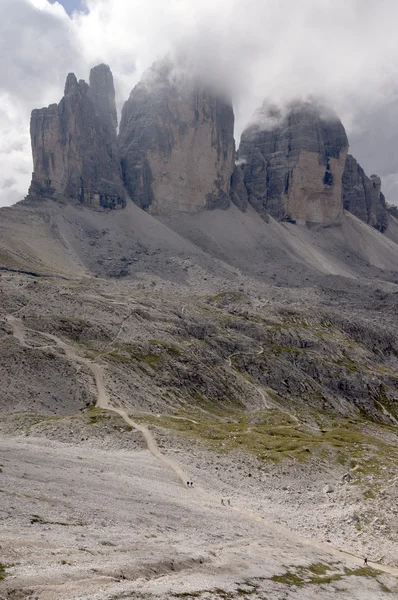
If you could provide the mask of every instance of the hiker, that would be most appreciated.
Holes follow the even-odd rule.
[[[191,479],[190,483],[190,487],[193,487],[193,483]]]
[[[188,480],[187,482],[187,486],[189,487],[190,486],[190,482]]]
[[[367,566],[368,564],[368,560],[366,556],[364,559],[364,565]]]
[[[227,501],[228,502],[228,506],[231,506],[231,503],[229,498]]]
[[[225,505],[224,500],[222,497],[221,501],[221,505]]]

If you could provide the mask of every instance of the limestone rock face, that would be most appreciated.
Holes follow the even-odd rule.
[[[156,63],[133,90],[123,109],[119,137],[119,147],[124,184],[131,198],[141,207],[153,214],[174,214],[180,212],[193,213],[202,209],[225,208],[229,206],[230,179],[234,168],[235,151],[233,134],[234,118],[232,106],[189,76],[178,74],[171,62]]]
[[[92,69],[90,75],[90,86],[83,80],[77,81],[75,74],[69,74],[66,81],[64,96],[59,104],[53,104],[46,108],[32,111],[30,128],[34,168],[29,194],[30,198],[68,198],[82,203],[105,208],[119,208],[125,206],[125,193],[122,184],[116,137],[117,117],[112,73],[107,65],[102,64]]]
[[[246,187],[244,181],[244,172],[240,166],[235,166],[235,168],[231,178],[230,193],[230,199],[242,212],[246,211],[248,204],[248,196]]]
[[[279,219],[288,218],[303,222],[327,224],[337,221],[342,214],[342,179],[348,148],[347,137],[343,126],[335,114],[316,103],[307,102],[293,105],[286,114],[273,107],[264,107],[257,115],[255,124],[248,127],[242,134],[239,152],[240,161],[245,162],[244,171],[244,179],[248,194],[249,201],[260,214],[268,213]]]
[[[343,198],[344,208],[352,213],[366,223],[383,232],[387,229],[388,223],[388,219],[386,203],[384,196],[381,191],[381,181],[378,176],[373,175],[369,178],[353,156],[348,154],[345,169],[343,175]]]
[[[387,208],[387,212],[393,216],[394,218],[398,219],[398,206],[393,205],[389,205]]]

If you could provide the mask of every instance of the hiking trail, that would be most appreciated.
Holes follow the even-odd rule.
[[[146,426],[134,421],[123,408],[112,405],[104,382],[104,367],[99,364],[77,354],[73,347],[56,336],[48,333],[26,328],[22,320],[12,314],[7,314],[4,319],[10,324],[14,336],[23,347],[35,350],[40,350],[55,346],[63,350],[69,360],[83,365],[90,370],[94,379],[97,392],[97,401],[96,406],[101,409],[111,411],[119,415],[125,422],[143,435],[148,451],[156,458],[175,473],[184,486],[190,478],[175,460],[163,454],[159,449],[153,435]],[[269,531],[276,533],[291,542],[295,542],[321,551],[345,561],[359,565],[363,565],[363,559],[310,538],[306,538],[284,527],[265,519],[261,516],[243,507],[234,506],[224,508],[230,509],[251,520],[261,524]],[[26,331],[43,337],[55,343],[50,346],[30,346],[26,341]],[[204,500],[219,507],[220,499],[219,495],[213,495],[195,484],[195,492]],[[383,572],[398,577],[398,568],[380,564],[368,561],[368,566]],[[232,355],[227,359],[231,362]]]

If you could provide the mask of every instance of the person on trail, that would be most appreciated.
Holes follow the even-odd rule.
[[[227,501],[228,502],[228,506],[231,506],[231,503],[229,498]]]
[[[222,497],[221,501],[221,505],[225,505],[224,500]]]
[[[368,564],[368,560],[366,556],[364,559],[364,565],[367,566]]]
[[[190,483],[190,487],[193,487],[193,483],[191,479]]]
[[[190,482],[188,480],[187,482],[187,486],[189,487],[190,486]]]

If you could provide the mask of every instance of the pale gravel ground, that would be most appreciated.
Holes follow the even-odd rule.
[[[354,487],[341,484],[341,469],[316,465],[312,471],[288,467],[259,469],[255,460],[236,454],[220,458],[197,444],[184,442],[175,436],[155,431],[161,450],[177,461],[194,480],[197,487],[188,491],[167,467],[148,453],[138,432],[128,432],[119,418],[88,426],[80,419],[32,424],[28,418],[0,423],[0,475],[1,563],[11,565],[6,580],[0,582],[0,595],[11,600],[96,600],[143,597],[164,599],[189,592],[205,600],[243,598],[248,591],[252,600],[329,599],[338,597],[344,600],[391,598],[398,590],[396,578],[383,574],[380,579],[394,594],[386,594],[375,578],[349,577],[326,584],[294,588],[272,581],[268,577],[294,569],[290,566],[344,561],[335,568],[360,566],[361,560],[329,554],[324,546],[340,548],[397,565],[396,503],[398,490],[394,482],[376,502],[365,503]],[[398,250],[377,234],[350,218],[339,228],[315,231],[271,222],[268,226],[250,213],[243,215],[234,209],[203,214],[184,222],[170,223],[185,239],[133,206],[123,213],[105,214],[49,203],[23,211],[2,212],[0,247],[7,252],[11,247],[16,266],[88,278],[79,280],[38,279],[2,273],[0,307],[4,322],[0,332],[3,365],[2,378],[4,405],[22,411],[35,408],[48,414],[73,414],[97,398],[89,368],[72,362],[62,353],[36,349],[49,343],[43,332],[61,331],[59,317],[90,322],[91,328],[80,334],[79,343],[90,341],[100,346],[111,338],[125,341],[169,337],[168,322],[161,319],[164,305],[176,321],[192,313],[190,297],[230,290],[243,290],[253,304],[270,311],[340,307],[340,297],[347,315],[369,315],[388,330],[394,310],[396,283],[378,282],[377,297],[374,284],[324,275],[362,275],[397,282],[396,274],[380,271],[371,264],[394,269]],[[143,387],[138,375],[131,411],[141,407],[164,410],[164,401]],[[43,333],[29,333],[25,350],[7,318],[11,314],[28,319],[31,327]],[[295,534],[284,533],[245,513],[246,509],[314,540],[314,546],[303,543]],[[112,399],[128,396],[131,384],[121,385],[115,372],[107,383]],[[87,272],[117,276],[128,266],[128,280],[94,280]],[[144,320],[138,315],[122,324],[136,306],[147,313]],[[221,496],[231,498],[233,509],[220,506]],[[376,304],[386,291],[393,292],[380,307]],[[329,495],[324,492],[326,484],[335,488]],[[30,522],[39,516],[44,523]]]
[[[176,460],[201,488],[212,494],[212,501],[180,485],[174,474],[143,450],[143,440],[137,432],[128,432],[120,419],[87,426],[75,418],[31,424],[28,417],[3,422],[3,448],[6,452],[1,480],[1,508],[4,521],[3,563],[16,565],[1,585],[7,589],[33,589],[32,598],[117,598],[124,591],[128,599],[139,591],[163,598],[170,598],[170,594],[219,589],[229,590],[239,598],[238,588],[249,578],[256,578],[252,598],[289,598],[297,596],[294,590],[266,579],[291,569],[290,565],[306,565],[316,562],[328,563],[341,559],[330,555],[322,548],[309,547],[293,536],[284,537],[234,509],[248,510],[310,538],[354,553],[392,564],[397,564],[395,521],[396,487],[392,487],[375,508],[355,496],[355,489],[341,484],[342,470],[316,467],[313,472],[286,467],[259,471],[256,461],[240,455],[214,456],[198,444],[184,442],[177,437],[155,431],[161,450]],[[96,322],[111,326],[115,335],[127,340],[139,336],[155,337],[162,315],[160,311],[153,332],[150,319],[144,326],[132,319],[126,334],[121,327],[122,319],[129,315],[116,292],[122,289],[119,283],[109,284],[109,292],[123,308],[121,314],[109,313],[109,299],[95,296],[96,286],[86,283],[87,305],[66,286],[49,303],[45,302],[54,287],[44,284],[46,293],[36,292],[37,286],[25,286],[25,278],[6,277],[9,284],[16,285],[15,297],[26,294],[26,298],[16,306],[2,306],[6,313],[17,313],[13,321],[6,316],[4,339],[15,352],[25,343],[32,347],[47,345],[51,340],[47,334],[25,330],[20,314],[32,319],[38,314],[49,314],[48,328],[51,332],[53,315],[64,310],[72,316],[96,309]],[[343,598],[384,598],[380,586],[372,579],[349,577],[323,586],[322,593],[326,599],[337,593]],[[70,376],[60,378],[77,389],[78,404],[64,407],[64,412],[76,412],[83,388],[92,404],[97,392],[86,364],[71,363],[59,352],[62,368],[69,370]],[[273,300],[293,306],[296,296],[290,291],[273,289]],[[300,589],[301,598],[315,598],[320,588],[312,584]],[[361,533],[355,526],[377,516],[380,521]],[[302,290],[299,301],[312,302],[315,292]],[[147,310],[157,315],[157,299],[149,298]],[[32,515],[63,525],[31,523]],[[233,510],[221,507],[220,499],[225,496],[232,500]],[[118,382],[107,380],[108,392],[118,391]],[[60,394],[59,379],[53,378],[54,394]],[[327,495],[323,489],[329,483],[335,491]],[[26,387],[26,365],[20,383]],[[252,302],[264,303],[268,299],[262,297]],[[396,584],[388,580],[386,584],[392,590]],[[10,599],[19,597],[7,592]],[[7,432],[19,438],[7,437]]]
[[[355,470],[351,471],[354,484],[349,484],[342,478],[348,471],[343,466],[315,460],[304,465],[284,463],[277,466],[259,461],[255,457],[236,452],[225,455],[210,453],[200,442],[187,442],[181,437],[155,427],[154,434],[164,452],[179,461],[194,480],[198,480],[206,489],[217,492],[219,496],[244,505],[267,519],[280,524],[307,537],[327,543],[358,556],[366,556],[375,561],[398,566],[398,536],[396,527],[398,490],[398,469],[389,464],[383,491],[375,498],[364,499],[364,487],[355,485]]]
[[[307,565],[321,562],[340,570],[344,566],[355,568],[362,562],[358,559],[341,558],[301,543],[298,539],[269,529],[267,525],[203,497],[198,488],[186,489],[174,474],[145,450],[129,451],[92,448],[85,443],[79,446],[38,438],[15,438],[4,436],[0,441],[2,469],[1,477],[2,563],[16,565],[8,570],[9,575],[0,585],[4,598],[75,599],[135,598],[139,592],[163,599],[178,593],[217,589],[231,591],[233,597],[239,597],[238,589],[250,582],[257,586],[254,598],[288,599],[297,597],[296,589],[268,580],[273,576],[293,569],[290,565]],[[320,586],[311,584],[300,589],[300,599],[315,599],[322,589],[322,598],[342,597],[351,600],[389,598],[374,578],[347,577],[342,580]],[[379,580],[398,593],[397,579],[383,574]],[[211,487],[212,479],[202,472],[200,483]],[[250,496],[237,493],[234,503],[244,503]],[[31,523],[32,515],[38,515],[45,523]],[[19,596],[11,590],[21,590]],[[207,597],[218,597],[215,592]]]

